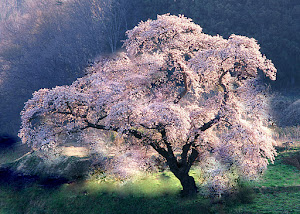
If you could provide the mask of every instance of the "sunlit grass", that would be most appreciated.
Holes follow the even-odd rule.
[[[153,197],[165,195],[177,195],[181,188],[179,180],[175,178],[175,177],[172,173],[167,171],[163,173],[142,174],[132,179],[107,182],[102,182],[98,180],[91,180],[86,183],[87,190],[93,193],[97,192],[101,192],[116,193],[124,196],[129,195],[147,197]]]
[[[259,181],[245,184],[246,187],[241,195],[224,200],[222,203],[211,203],[211,200],[200,195],[192,199],[184,199],[180,197],[179,193],[181,189],[180,183],[171,172],[167,171],[155,173],[141,173],[135,177],[130,179],[125,179],[110,177],[92,176],[87,179],[64,184],[56,188],[46,188],[36,183],[31,184],[23,188],[17,188],[13,186],[0,184],[0,214],[17,214],[22,213],[26,214],[37,213],[62,214],[73,213],[109,214],[138,213],[170,213],[174,214],[179,213],[185,214],[202,213],[231,213],[236,214],[249,213],[266,213],[270,214],[275,213],[283,213],[296,214],[300,213],[300,173],[297,168],[283,163],[282,159],[299,150],[299,148],[293,148],[293,149],[282,151],[275,161],[274,165],[270,164],[267,170]],[[201,179],[201,172],[193,168],[190,174],[198,180]],[[252,194],[252,198],[248,196]]]
[[[299,170],[298,170],[294,167],[280,163],[275,163],[275,165],[270,165],[265,173],[265,175],[262,179],[258,184],[258,186],[271,187],[284,187],[295,186],[300,185],[300,175]]]
[[[180,185],[178,180],[169,172],[142,174],[133,179],[123,180],[114,179],[103,181],[95,179],[84,180],[62,185],[59,189],[46,189],[38,185],[34,184],[30,187],[18,190],[8,186],[0,186],[0,214],[34,213],[98,213],[102,214],[127,213],[212,213],[292,213],[299,213],[300,195],[295,187],[300,186],[299,175],[300,175],[296,168],[282,164],[279,158],[274,165],[270,165],[262,180],[252,184],[256,190],[253,201],[246,204],[234,201],[231,203],[225,201],[223,205],[210,203],[211,201],[201,196],[191,199],[183,199],[179,197]]]
[[[259,181],[252,184],[256,191],[255,197],[253,198],[253,202],[249,204],[239,204],[229,209],[229,213],[238,214],[246,213],[273,214],[280,214],[285,213],[292,214],[296,214],[300,213],[300,171],[295,167],[287,165],[282,162],[283,157],[290,155],[295,152],[300,148],[289,151],[285,151],[278,156],[274,164],[270,164],[267,171],[265,172],[263,177]]]
[[[183,200],[179,196],[180,187],[178,182],[174,180],[174,177],[167,177],[169,173],[159,173],[148,177],[124,182],[117,181],[113,182],[99,182],[95,180],[90,180],[66,184],[57,189],[49,190],[43,188],[37,185],[34,185],[28,188],[15,191],[8,187],[1,188],[0,197],[0,214],[27,213],[101,213],[105,214],[114,213],[154,213],[200,213],[208,213],[208,201],[204,199],[200,196],[191,200]]]

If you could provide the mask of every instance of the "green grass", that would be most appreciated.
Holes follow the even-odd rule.
[[[281,160],[277,160],[274,165],[269,165],[267,170],[263,178],[257,185],[260,187],[279,187],[277,188],[284,187],[288,187],[299,186],[300,188],[300,177],[299,170],[295,169],[297,168],[289,165],[287,165],[282,163]]]
[[[19,158],[24,155],[31,150],[25,145],[21,144],[21,142],[17,142],[16,145],[12,146],[14,147],[10,149],[0,149],[0,165],[3,164],[5,164],[13,161]]]
[[[229,213],[246,213],[277,214],[275,213],[281,214],[285,213],[294,214],[300,214],[300,173],[297,168],[283,163],[283,158],[292,154],[298,150],[296,149],[289,152],[284,152],[280,154],[275,161],[275,163],[269,165],[267,170],[264,175],[258,182],[252,183],[253,188],[254,187],[255,191],[252,203],[246,204],[239,204],[236,206],[229,208]]]
[[[233,209],[232,208],[230,213],[237,214],[248,213],[271,214],[284,214],[282,213],[299,214],[300,212],[300,206],[299,208],[300,200],[300,194],[299,189],[294,191],[288,190],[281,190],[282,192],[275,190],[268,193],[258,193],[251,204],[247,204],[239,205]]]
[[[218,203],[214,203],[209,199],[201,196],[191,199],[183,199],[179,197],[180,185],[178,180],[169,172],[141,175],[134,179],[123,181],[110,179],[104,180],[95,179],[85,180],[63,185],[60,188],[48,189],[34,183],[23,188],[17,188],[11,185],[0,184],[0,214],[18,214],[22,213],[27,214],[35,213],[64,214],[89,213],[122,214],[126,213],[130,214],[139,213],[147,214],[154,213],[170,213],[174,214],[179,213],[185,214],[202,213],[231,213],[235,214],[250,213],[263,213],[267,214],[278,213],[283,213],[296,214],[300,213],[300,173],[295,167],[283,164],[282,159],[289,154],[288,152],[282,152],[275,161],[274,165],[270,165],[261,180],[245,184],[240,194],[231,197]],[[297,150],[292,150],[291,153]]]
[[[87,181],[79,183],[67,184],[56,190],[46,190],[36,185],[21,190],[15,191],[7,187],[1,188],[0,197],[0,214],[29,213],[91,213],[101,213],[105,214],[114,213],[172,213],[204,213],[209,213],[207,206],[207,202],[202,198],[190,200],[183,200],[178,195],[179,185],[172,177],[168,178],[161,178],[161,174],[150,178],[146,178],[122,184],[115,182],[111,182],[97,183],[97,181]]]

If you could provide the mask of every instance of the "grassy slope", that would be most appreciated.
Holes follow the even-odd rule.
[[[107,181],[103,183],[99,183],[96,181],[86,181],[77,183],[65,184],[61,188],[48,190],[36,185],[27,188],[15,190],[8,186],[4,186],[0,187],[0,213],[6,214],[21,213],[101,213],[105,214],[114,213],[200,213],[208,213],[209,209],[205,206],[205,200],[200,199],[188,200],[182,200],[178,196],[179,184],[174,177],[169,177],[169,175],[154,175],[144,179],[129,182],[120,186],[120,182]]]
[[[11,147],[13,148],[3,149],[0,148],[0,166],[3,164],[11,162],[21,157],[26,154],[26,153],[30,151],[30,150],[27,145],[21,144],[21,142],[14,143],[16,144]]]
[[[294,152],[295,150],[289,153],[285,152],[281,153],[277,158],[274,164],[268,166],[268,169],[265,173],[261,181],[253,184],[256,191],[254,199],[252,203],[246,204],[241,204],[237,206],[229,208],[230,213],[259,213],[272,214],[293,213],[297,214],[300,213],[300,174],[299,170],[295,167],[282,163],[282,159],[286,156]]]
[[[194,199],[183,199],[178,196],[180,188],[180,184],[169,172],[150,175],[131,181],[121,183],[118,181],[108,180],[100,183],[96,180],[84,181],[76,183],[67,184],[55,189],[48,189],[33,183],[25,188],[19,188],[9,185],[0,185],[0,214],[29,213],[81,213],[131,213],[201,213],[300,213],[300,173],[295,167],[289,166],[282,163],[282,157],[288,153],[282,153],[275,162],[275,165],[270,165],[262,180],[259,182],[250,184],[255,186],[255,191],[245,192],[243,198],[252,193],[253,201],[247,204],[240,203],[244,200],[236,200],[226,201],[222,204],[211,204],[209,199],[204,198],[200,196]]]

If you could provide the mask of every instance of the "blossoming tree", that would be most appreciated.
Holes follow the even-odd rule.
[[[266,127],[268,123],[267,104],[260,76],[265,75],[274,81],[276,73],[273,63],[260,53],[259,46],[255,40],[242,36],[232,35],[227,39],[217,36],[211,36],[203,33],[201,28],[186,17],[166,14],[157,16],[157,20],[149,20],[141,23],[127,33],[128,39],[124,42],[125,52],[95,64],[87,75],[77,80],[70,86],[61,86],[51,89],[41,89],[33,94],[33,98],[26,102],[22,115],[22,125],[19,134],[23,142],[34,148],[39,148],[50,143],[55,144],[63,143],[59,137],[64,135],[83,134],[89,129],[95,129],[116,131],[125,136],[135,137],[135,143],[147,147],[151,147],[164,158],[170,170],[181,182],[183,195],[194,195],[197,191],[194,178],[188,173],[194,163],[203,161],[209,156],[229,167],[234,165],[240,173],[246,176],[252,176],[262,171],[268,163],[268,159],[273,161],[275,153],[271,136]],[[222,177],[215,175],[215,188],[222,188]]]

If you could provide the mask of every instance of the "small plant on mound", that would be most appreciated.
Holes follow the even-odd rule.
[[[91,164],[91,160],[74,157],[70,157],[62,156],[58,160],[50,162],[39,156],[35,153],[33,153],[15,162],[7,164],[11,170],[17,173],[24,175],[33,176],[37,176],[41,179],[49,179],[47,178],[59,179],[63,178],[69,181],[75,180],[86,177],[89,171],[89,168]]]

